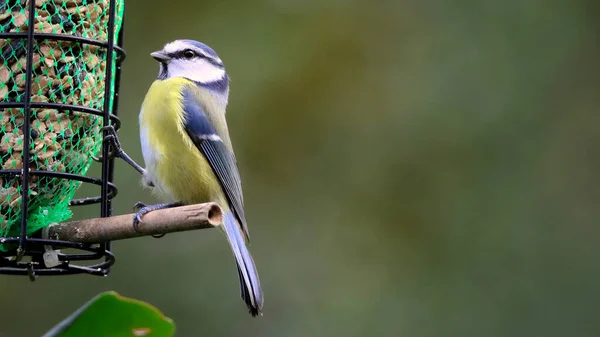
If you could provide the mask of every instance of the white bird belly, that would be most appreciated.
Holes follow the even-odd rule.
[[[163,156],[158,150],[153,147],[150,141],[149,133],[147,128],[140,126],[140,135],[142,154],[144,159],[146,172],[142,179],[142,183],[146,186],[154,186],[153,191],[156,196],[166,202],[174,202],[176,198],[170,190],[157,175],[157,168]]]

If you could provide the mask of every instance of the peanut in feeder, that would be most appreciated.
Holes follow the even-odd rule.
[[[25,168],[36,171],[45,171],[84,175],[101,150],[105,86],[107,67],[107,50],[96,44],[86,43],[86,39],[106,42],[108,38],[109,0],[35,0],[34,33],[55,34],[65,36],[63,40],[53,35],[34,38],[31,69],[32,73],[29,96],[33,105],[27,117],[22,106],[25,99],[27,82],[27,38],[0,38],[0,101],[14,107],[0,107],[0,170],[5,173],[0,176],[0,237],[18,236],[22,216],[27,216],[27,236],[52,223],[63,221],[72,216],[68,206],[81,182],[44,175],[29,174],[27,215],[21,215],[21,171]],[[0,0],[0,33],[26,33],[29,29],[29,0]],[[121,28],[125,0],[117,0],[114,23],[115,39]],[[23,163],[24,140],[23,128],[26,122],[29,126],[29,163]],[[109,103],[112,107],[113,84]],[[0,244],[0,250],[4,251],[6,247]],[[82,39],[66,39],[75,36]]]

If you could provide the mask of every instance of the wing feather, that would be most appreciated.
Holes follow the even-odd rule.
[[[204,155],[218,179],[227,198],[231,208],[239,221],[246,239],[249,240],[249,235],[243,207],[243,195],[241,185],[241,181],[237,166],[237,162],[234,154],[223,142],[208,118],[204,110],[191,92],[186,87],[183,97],[185,116],[184,124],[185,130],[192,141],[199,151]]]

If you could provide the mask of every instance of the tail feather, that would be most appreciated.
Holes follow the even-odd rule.
[[[234,214],[230,212],[226,212],[224,216],[223,226],[235,258],[239,275],[241,290],[241,297],[247,305],[251,315],[255,316],[262,314],[263,300],[263,295],[258,274],[252,257],[247,248]]]

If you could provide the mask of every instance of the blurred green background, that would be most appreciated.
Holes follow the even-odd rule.
[[[600,105],[598,0],[551,1],[545,0],[471,1],[402,0],[360,1],[309,0],[213,1],[126,1],[125,45],[128,55],[124,66],[119,114],[124,124],[119,136],[127,152],[142,163],[137,122],[139,106],[159,67],[148,55],[177,37],[204,41],[220,54],[232,79],[228,120],[241,171],[254,256],[265,292],[264,317],[252,320],[239,296],[238,277],[228,245],[219,231],[209,230],[114,242],[117,262],[107,279],[91,276],[49,277],[30,283],[26,277],[1,276],[2,296],[0,337],[37,337],[100,291],[111,290],[152,303],[177,323],[177,336],[414,336],[599,336],[600,270],[598,186]],[[140,187],[138,174],[119,160],[115,180],[120,192],[114,203],[114,214],[129,213],[135,201],[154,202],[148,191]],[[98,207],[75,209],[77,218],[97,217]],[[80,195],[97,194],[96,188],[81,188]]]

